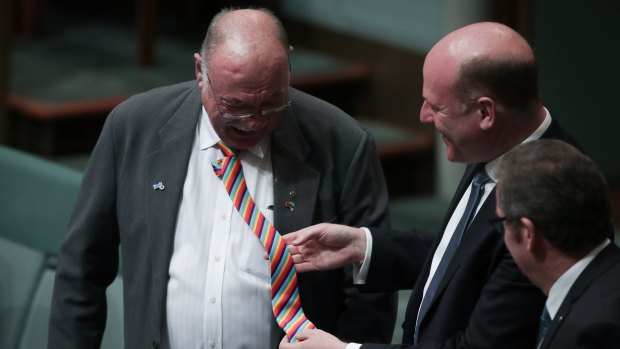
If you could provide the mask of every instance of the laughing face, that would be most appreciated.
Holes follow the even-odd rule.
[[[466,106],[457,95],[455,89],[455,81],[458,74],[456,62],[445,56],[441,56],[434,51],[430,51],[423,68],[423,96],[424,100],[420,112],[420,119],[422,123],[432,124],[441,135],[443,141],[446,145],[446,156],[449,161],[467,163],[477,161],[480,154],[485,153],[480,149],[482,136],[480,129],[480,115],[477,109]]]
[[[288,102],[288,89],[290,74],[286,53],[274,55],[272,50],[269,55],[256,55],[250,58],[226,53],[215,53],[208,64],[208,74],[203,74],[201,66],[201,56],[196,56],[197,77],[201,90],[201,99],[214,129],[223,141],[230,147],[241,150],[251,148],[269,135],[279,126]]]

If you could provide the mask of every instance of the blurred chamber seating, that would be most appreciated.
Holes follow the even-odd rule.
[[[194,79],[193,54],[199,50],[201,38],[195,41],[183,40],[171,35],[160,35],[157,39],[154,62],[147,66],[138,66],[135,61],[135,45],[131,28],[120,24],[111,24],[105,21],[73,19],[50,27],[46,35],[30,40],[13,40],[10,55],[9,93],[7,102],[10,114],[9,125],[12,146],[46,156],[90,151],[94,145],[106,116],[117,104],[134,94],[156,87]],[[291,57],[292,65],[292,86],[329,101],[350,113],[360,110],[368,99],[369,69],[364,63],[342,60],[318,51],[295,47]]]
[[[0,281],[0,348],[33,349],[46,347],[51,298],[55,272],[57,251],[64,238],[69,216],[72,209],[82,177],[80,173],[63,166],[20,151],[0,146],[0,183],[2,183],[0,207]],[[122,279],[119,276],[108,290],[108,323],[104,337],[102,348],[122,348]]]

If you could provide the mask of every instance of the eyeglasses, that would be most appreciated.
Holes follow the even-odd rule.
[[[505,221],[509,218],[505,217],[496,217],[489,219],[489,221],[490,224],[496,232],[500,233],[504,233],[504,221]]]
[[[496,217],[489,219],[489,223],[497,233],[503,234],[505,230],[504,227],[504,223],[506,222],[510,222],[510,221],[514,222],[518,221],[520,217]]]
[[[237,113],[223,112],[220,107],[220,103],[212,84],[207,74],[207,80],[211,88],[214,97],[216,101],[216,103],[220,116],[228,120],[240,120],[257,116],[257,113],[252,112],[246,113]],[[292,103],[290,99],[283,105],[278,107],[260,110],[260,116],[269,116],[273,114],[281,112],[289,108]],[[229,106],[223,105],[227,108]]]

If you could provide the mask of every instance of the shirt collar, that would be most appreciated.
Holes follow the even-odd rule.
[[[221,139],[214,129],[210,121],[207,111],[203,106],[202,108],[199,125],[199,142],[201,151],[215,146]],[[247,150],[262,160],[269,150],[271,137],[269,136],[260,141],[258,144]]]
[[[558,310],[575,281],[595,257],[611,242],[608,238],[604,242],[595,248],[587,255],[581,259],[567,270],[552,286],[550,289],[546,303],[546,306],[552,320],[553,319]]]
[[[544,107],[545,113],[545,117],[543,121],[533,133],[522,142],[522,144],[530,142],[539,139],[546,132],[549,127],[551,123],[552,119],[548,110]],[[497,173],[501,160],[505,154],[503,154],[485,164],[485,169],[490,178],[495,182],[499,181]]]

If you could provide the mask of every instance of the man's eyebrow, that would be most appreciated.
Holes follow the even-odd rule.
[[[237,106],[245,104],[246,103],[236,98],[227,98],[229,97],[220,96],[220,99],[224,104],[232,106]]]

